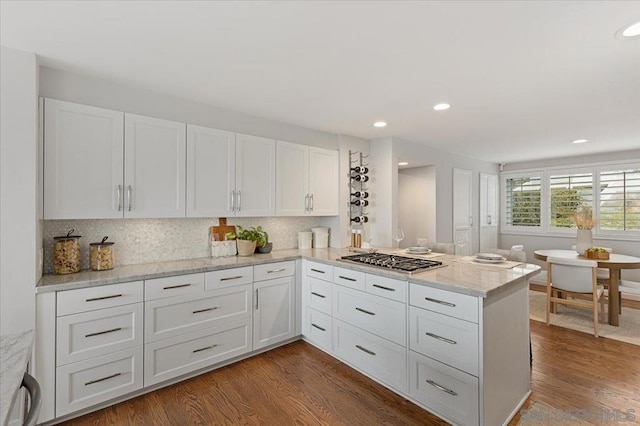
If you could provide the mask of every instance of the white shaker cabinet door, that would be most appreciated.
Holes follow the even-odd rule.
[[[309,147],[304,145],[290,143],[281,141],[277,141],[276,152],[276,215],[281,216],[302,216],[309,213],[310,198],[308,189]]]
[[[124,197],[125,217],[134,218],[152,218],[185,217],[186,143],[186,124],[131,114],[125,114],[125,180]]]
[[[294,336],[295,330],[295,277],[286,277],[254,283],[253,342],[253,349],[256,350],[285,340]]]
[[[309,210],[311,215],[318,216],[333,216],[338,215],[339,197],[339,152],[319,148],[311,147],[309,150],[309,189],[310,197]]]
[[[192,125],[187,125],[187,217],[228,217],[234,215],[233,198],[235,191],[235,133]]]
[[[44,219],[80,219],[119,218],[123,217],[123,132],[124,114],[120,112],[45,98],[44,125]]]
[[[236,216],[246,216],[263,217],[275,215],[275,183],[276,179],[275,156],[275,140],[240,134],[236,134]]]

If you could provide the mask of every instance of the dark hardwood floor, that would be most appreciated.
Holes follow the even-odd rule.
[[[446,423],[308,344],[298,341],[277,349],[67,422],[67,425],[299,425],[441,425]],[[531,377],[532,394],[524,408],[531,407],[536,400],[558,409],[571,410],[635,410],[636,423],[640,423],[640,347],[609,339],[595,338],[591,335],[531,321],[531,330],[534,361]],[[510,424],[515,425],[519,419],[519,414]]]

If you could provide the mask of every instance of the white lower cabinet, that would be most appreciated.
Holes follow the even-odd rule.
[[[479,385],[478,378],[409,350],[410,374],[409,394],[418,401],[428,407],[440,416],[455,424],[466,425],[479,425]]]
[[[56,373],[56,416],[59,417],[123,395],[141,389],[143,385],[143,349],[141,345],[111,354],[96,357],[58,367]]]
[[[250,317],[221,326],[202,330],[146,344],[145,349],[144,384],[148,386],[218,363],[252,351],[252,327]]]
[[[254,282],[253,343],[254,351],[287,339],[293,337],[295,332],[295,276],[276,279]]]
[[[330,315],[308,308],[306,311],[305,325],[303,329],[303,333],[308,341],[318,346],[326,351],[331,352],[332,348],[332,320]]]

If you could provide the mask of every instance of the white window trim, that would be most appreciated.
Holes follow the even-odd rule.
[[[593,167],[584,167],[580,168],[549,169],[545,171],[544,186],[547,190],[546,199],[546,210],[547,219],[545,222],[546,230],[546,234],[562,236],[575,236],[576,232],[576,227],[568,227],[570,228],[552,226],[550,218],[551,210],[551,176],[576,174],[585,173],[591,173],[592,177],[592,188],[597,188],[596,183],[596,177],[597,175]],[[593,192],[591,206],[593,215],[597,217],[596,208],[596,194],[594,189]]]
[[[544,201],[545,193],[544,174],[544,170],[539,170],[535,171],[529,171],[524,173],[510,172],[501,173],[500,178],[500,213],[501,233],[528,234],[540,234],[545,222],[544,213],[545,212],[541,211],[541,222],[540,226],[514,226],[507,224],[506,203],[507,179],[520,178],[540,178],[541,192],[541,208]]]
[[[594,235],[603,238],[626,240],[640,240],[640,231],[604,230],[600,228],[599,222],[597,226],[594,230]],[[638,163],[625,163],[627,164],[609,165],[598,167],[596,167],[597,188],[600,188],[600,173],[602,172],[613,171],[623,169],[630,169],[638,167]],[[598,194],[597,201],[594,196],[595,209],[593,210],[596,217],[600,217],[600,194],[598,190]]]

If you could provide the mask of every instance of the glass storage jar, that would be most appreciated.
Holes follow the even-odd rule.
[[[90,268],[95,271],[108,270],[113,269],[114,265],[114,255],[113,250],[114,242],[105,242],[108,238],[106,235],[101,242],[90,243]]]
[[[81,261],[80,240],[81,236],[77,235],[71,235],[75,229],[71,229],[66,236],[54,237],[54,274],[66,274],[75,273],[80,271]]]

